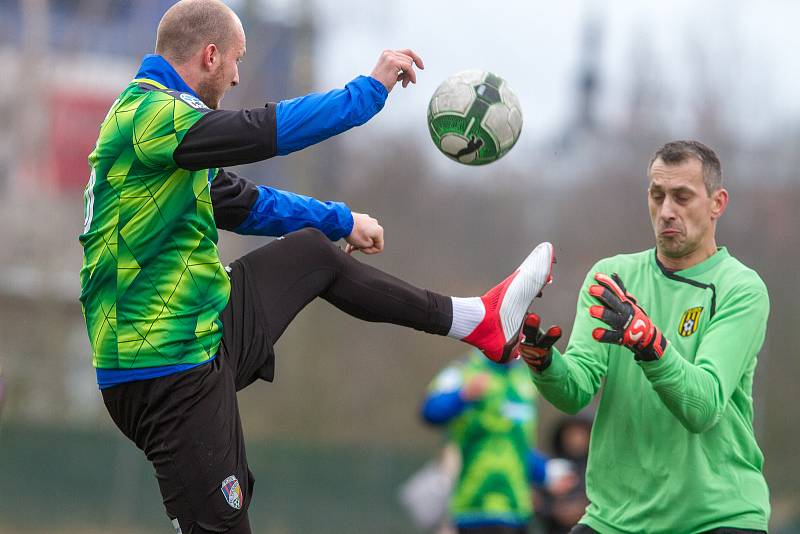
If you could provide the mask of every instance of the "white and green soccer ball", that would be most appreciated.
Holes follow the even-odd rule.
[[[431,137],[439,150],[453,160],[470,165],[481,165],[493,162],[505,155],[515,144],[520,135],[523,119],[518,98],[504,80],[493,73],[473,70],[459,72],[445,80],[437,89],[431,98],[428,109],[428,124]]]

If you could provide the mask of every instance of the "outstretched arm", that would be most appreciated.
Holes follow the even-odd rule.
[[[310,197],[256,184],[232,172],[220,168],[211,184],[211,196],[215,219],[218,228],[245,235],[281,236],[293,231],[308,227],[317,228],[333,241],[349,235],[353,229],[353,216],[350,210],[343,202],[323,202]]]
[[[186,132],[172,155],[177,166],[191,170],[232,166],[260,161],[279,155],[285,155],[315,144],[366,122],[381,110],[389,93],[399,80],[404,86],[417,81],[413,65],[423,68],[422,59],[410,49],[395,51],[387,50],[382,53],[371,76],[359,76],[344,87],[323,93],[316,93],[274,104],[268,103],[265,107],[237,111],[201,109],[202,115]]]
[[[605,347],[598,345],[591,336],[591,319],[586,311],[592,305],[586,290],[592,278],[588,275],[579,296],[574,324],[568,347],[563,355],[552,346],[558,337],[553,338],[557,332],[560,337],[560,328],[556,332],[552,326],[547,332],[526,337],[520,345],[521,354],[530,367],[533,381],[542,395],[557,408],[568,413],[575,414],[590,402],[599,388],[608,368],[608,352]],[[526,321],[526,330],[530,323],[530,316]],[[538,316],[535,323],[538,331]]]
[[[430,386],[421,408],[421,416],[427,422],[434,425],[445,425],[463,413],[467,407],[483,398],[489,386],[489,376],[484,373],[479,373],[465,380],[463,373],[463,362],[458,362],[449,366],[439,373]]]
[[[422,60],[416,53],[409,49],[401,50],[384,50],[370,76],[360,76],[341,89],[317,94],[312,94],[279,103],[277,107],[277,123],[278,155],[285,155],[294,152],[365,123],[381,110],[389,93],[397,82],[401,82],[403,87],[416,82],[416,73],[413,66],[424,68]]]
[[[383,229],[375,219],[366,214],[352,212],[346,204],[340,202],[322,201],[306,196],[256,184],[230,171],[220,168],[211,184],[211,196],[215,219],[218,228],[245,235],[281,236],[293,231],[308,227],[319,229],[333,242],[344,237],[348,244],[348,253],[357,250],[369,255],[383,251]]]

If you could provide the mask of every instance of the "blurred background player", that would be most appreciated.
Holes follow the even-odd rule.
[[[437,375],[431,384],[421,410],[422,418],[430,424],[446,427],[448,440],[456,447],[461,458],[461,468],[453,487],[449,509],[450,518],[460,534],[507,534],[527,532],[533,513],[531,487],[532,482],[550,487],[556,493],[563,493],[577,481],[569,470],[558,473],[548,469],[548,459],[534,448],[537,416],[535,404],[535,391],[530,381],[528,369],[519,359],[505,365],[489,361],[477,352],[472,352],[465,357],[449,365]]]
[[[764,342],[769,305],[767,290],[759,275],[716,244],[716,227],[728,204],[728,193],[722,186],[721,163],[712,148],[695,141],[674,141],[658,149],[648,165],[648,205],[656,243],[655,249],[600,260],[590,271],[581,290],[569,345],[563,356],[552,347],[559,334],[555,326],[543,334],[536,314],[527,317],[521,353],[533,370],[533,381],[543,396],[561,410],[573,414],[588,404],[602,384],[603,390],[592,433],[587,472],[587,493],[591,504],[573,532],[766,532],[770,514],[769,493],[763,473],[764,459],[754,437],[752,387],[758,352]],[[615,206],[615,213],[624,213],[625,206]]]
[[[566,491],[552,491],[549,487],[534,486],[535,532],[541,532],[545,534],[563,534],[568,532],[583,515],[589,502],[585,490],[585,477],[592,421],[588,416],[574,416],[564,418],[558,421],[553,431],[551,446],[553,456],[550,462],[558,460],[565,461],[576,478],[574,486]]]
[[[2,417],[2,413],[5,400],[5,380],[3,375],[2,366],[0,366],[0,417]]]
[[[549,279],[554,250],[548,242],[536,248],[516,271],[482,297],[453,298],[418,288],[354,259],[351,252],[374,254],[383,251],[383,228],[369,215],[352,212],[347,206],[258,185],[223,168],[292,153],[361,124],[379,112],[393,86],[416,82],[415,66],[422,68],[422,59],[410,49],[383,52],[371,76],[359,76],[344,88],[247,110],[218,110],[225,93],[239,83],[238,64],[246,53],[245,34],[238,16],[219,0],[182,0],[166,11],[157,29],[156,54],[146,56],[132,81],[111,106],[89,160],[92,170],[85,194],[85,222],[80,241],[84,249],[81,298],[98,381],[107,410],[117,427],[142,450],[154,466],[166,511],[177,531],[185,534],[213,532],[250,533],[248,512],[255,480],[247,462],[236,393],[258,379],[273,380],[275,366],[274,345],[297,314],[313,299],[320,296],[341,310],[367,321],[392,323],[462,340],[481,349],[486,356],[500,362],[512,357],[525,309]],[[245,234],[281,237],[223,267],[217,246],[219,228]],[[347,253],[332,244],[343,237],[347,243]]]

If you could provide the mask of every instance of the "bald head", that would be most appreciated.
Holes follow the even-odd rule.
[[[165,13],[158,26],[155,53],[164,56],[171,64],[179,65],[186,62],[200,50],[210,44],[214,44],[221,52],[225,52],[242,30],[241,21],[229,7],[219,0],[180,0]]]

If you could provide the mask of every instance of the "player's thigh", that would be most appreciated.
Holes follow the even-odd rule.
[[[287,235],[255,250],[231,263],[227,270],[231,281],[231,292],[228,304],[221,314],[223,328],[222,355],[235,371],[237,389],[241,389],[259,378],[271,380],[274,373],[274,344],[299,311],[328,288],[335,278],[343,253],[318,230],[304,229]]]
[[[311,301],[325,292],[335,280],[346,259],[344,253],[317,229],[306,228],[289,234],[247,254],[237,261],[243,265],[245,274],[244,279],[250,293],[256,297],[266,320],[270,339],[274,344],[294,317]]]
[[[224,362],[214,362],[208,374],[198,387],[198,394],[192,397],[193,407],[182,412],[180,418],[169,425],[172,430],[169,436],[163,436],[163,444],[146,452],[153,462],[167,513],[171,519],[176,519],[185,534],[193,533],[195,525],[203,530],[218,531],[233,528],[241,522],[247,510],[252,494],[254,478],[248,468],[233,376],[224,366]]]
[[[269,334],[264,313],[257,294],[255,294],[245,267],[239,259],[227,268],[231,284],[228,304],[221,314],[222,329],[223,335],[218,357],[222,359],[231,370],[235,378],[236,389],[240,390],[259,378],[272,380],[274,373],[274,350]]]

